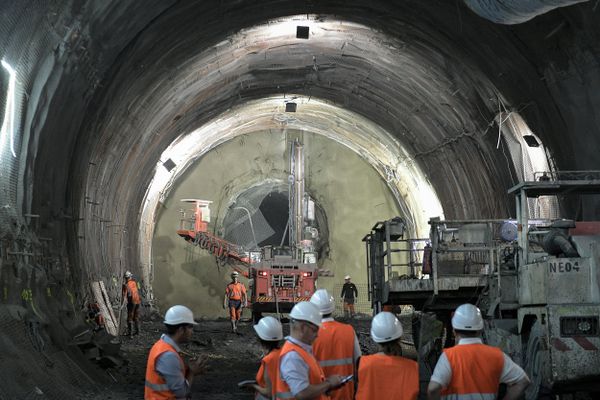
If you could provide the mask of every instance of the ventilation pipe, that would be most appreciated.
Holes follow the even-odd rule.
[[[468,7],[478,15],[495,23],[504,24],[518,24],[550,11],[554,9],[588,1],[589,0],[463,0]]]

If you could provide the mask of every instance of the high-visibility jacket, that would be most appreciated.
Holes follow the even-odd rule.
[[[275,384],[279,376],[279,361],[281,349],[277,348],[272,350],[262,358],[260,367],[256,376],[256,380],[259,386],[266,387],[268,383],[271,387],[271,396],[267,398],[259,393],[256,393],[255,399],[260,400],[273,399],[276,392]]]
[[[243,284],[239,282],[235,283],[232,282],[227,285],[226,290],[226,295],[228,299],[233,300],[241,300],[242,298],[242,294],[246,295],[246,290],[244,285]]]
[[[280,353],[280,361],[284,355],[292,351],[297,352],[306,364],[308,367],[308,374],[309,384],[312,385],[319,384],[325,381],[325,377],[321,368],[315,358],[301,347],[288,340],[283,346]],[[279,375],[276,382],[276,399],[295,399],[289,387],[280,375]],[[315,400],[330,400],[329,396],[323,394],[315,398]]]
[[[172,352],[177,354],[180,362],[181,370],[185,372],[185,365],[183,360],[174,347],[160,338],[153,346],[150,351],[147,363],[145,383],[145,389],[144,400],[174,400],[177,398],[169,389],[164,378],[156,371],[156,361],[160,355],[166,352]]]
[[[354,375],[354,350],[355,332],[351,325],[342,323],[335,321],[324,321],[318,332],[318,336],[313,343],[313,353],[324,373],[326,377],[337,374],[343,376]],[[333,391],[330,394],[331,399],[340,400],[352,400],[354,393],[354,386],[351,381],[340,388]]]
[[[499,348],[477,343],[471,344],[458,345],[444,350],[452,371],[452,377],[448,386],[441,392],[442,398],[451,400],[470,399],[475,395],[480,399],[496,399],[502,372],[504,365],[504,355]]]
[[[125,285],[124,290],[128,299],[128,303],[129,302],[133,304],[141,304],[141,299],[138,290],[137,284],[135,280],[131,279],[129,279]]]
[[[419,379],[418,364],[414,361],[398,356],[392,356],[380,353],[360,357],[358,372],[358,384],[355,400],[362,400],[381,399],[392,400],[416,400],[419,393]]]

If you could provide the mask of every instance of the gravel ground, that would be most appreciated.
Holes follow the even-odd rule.
[[[193,399],[210,398],[214,400],[254,399],[254,394],[237,388],[237,382],[254,378],[259,366],[261,350],[249,320],[243,321],[239,327],[240,334],[236,335],[230,332],[230,322],[224,319],[203,320],[195,327],[192,341],[182,349],[191,354],[205,354],[210,360],[210,368],[206,375],[196,377],[193,386]],[[132,338],[123,337],[121,347],[122,355],[126,362],[123,366],[106,370],[114,383],[105,387],[95,396],[89,400],[107,399],[111,400],[142,399],[147,355],[152,345],[160,336],[163,330],[162,322],[158,318],[142,321],[142,333]],[[370,318],[361,318],[349,321],[355,328],[364,354],[370,354],[377,351],[377,346],[369,338]],[[406,357],[411,357],[415,351],[408,343],[405,350]],[[405,329],[410,340],[410,327],[406,324]],[[284,333],[287,333],[287,324],[284,324]]]

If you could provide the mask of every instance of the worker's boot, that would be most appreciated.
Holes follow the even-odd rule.
[[[237,329],[236,322],[235,320],[231,320],[232,330],[233,333],[237,333]]]
[[[133,335],[138,335],[140,331],[140,323],[139,321],[135,321],[134,324],[134,328]]]
[[[127,322],[127,329],[124,335],[125,336],[131,336],[132,334],[132,322]]]

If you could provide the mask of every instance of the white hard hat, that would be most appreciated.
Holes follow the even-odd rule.
[[[258,324],[254,325],[254,329],[259,337],[263,340],[268,341],[277,341],[283,339],[282,325],[276,318],[269,316],[261,318]]]
[[[289,315],[291,318],[297,321],[303,321],[308,322],[320,327],[321,325],[321,315],[319,309],[316,305],[312,303],[307,301],[303,301],[296,304],[292,309]]]
[[[350,275],[347,275],[343,278],[346,280],[347,280],[351,279]]]
[[[134,275],[129,271],[126,271],[124,275],[125,278],[130,278]]]
[[[479,308],[471,304],[463,304],[457,308],[452,319],[452,327],[457,330],[474,331],[478,331],[483,329],[484,325],[482,316]]]
[[[332,314],[335,310],[335,302],[334,297],[329,294],[326,289],[318,289],[311,297],[310,302],[316,305],[319,309],[321,315],[325,315]]]
[[[165,316],[164,324],[170,325],[189,324],[198,325],[194,320],[192,311],[188,308],[182,305],[175,305],[168,309]]]
[[[231,276],[237,276],[240,274],[236,271],[233,271],[231,274]]]
[[[373,319],[371,325],[371,338],[377,343],[385,343],[400,338],[404,332],[401,324],[394,314],[384,311],[376,315]]]

